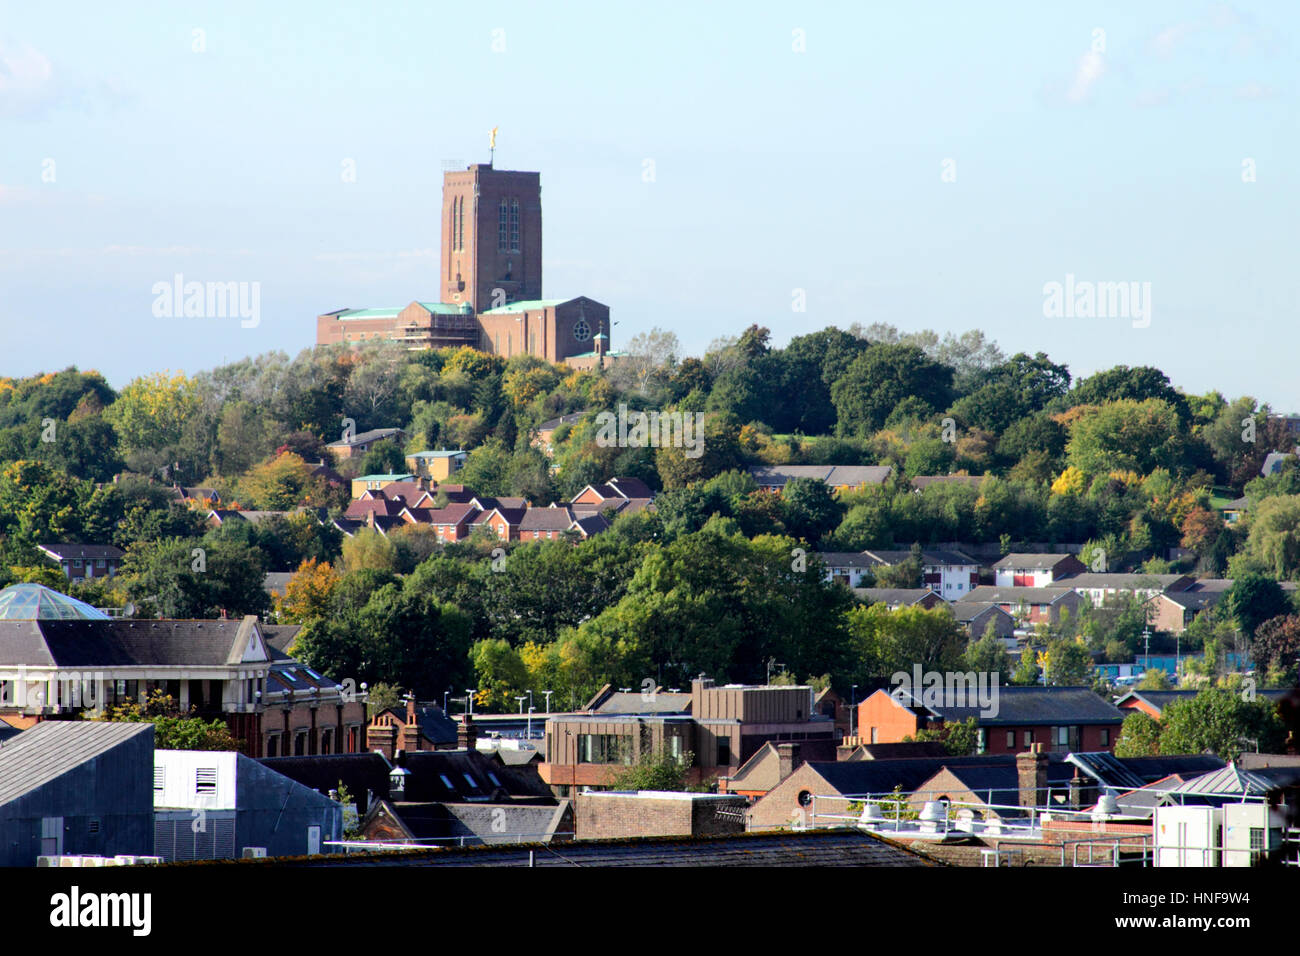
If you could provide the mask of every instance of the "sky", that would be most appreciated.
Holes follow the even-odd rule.
[[[687,355],[755,323],[771,328],[773,345],[828,326],[888,322],[903,330],[984,331],[1008,353],[1044,351],[1078,376],[1117,364],[1159,366],[1184,390],[1253,396],[1281,411],[1300,411],[1300,377],[1292,372],[1300,340],[1298,245],[1297,4],[923,2],[515,3],[201,3],[37,4],[0,1],[0,375],[26,375],[73,365],[101,370],[115,386],[162,369],[191,372],[277,349],[292,356],[313,344],[317,314],[436,299],[442,170],[488,160],[488,130],[498,126],[496,167],[541,171],[545,297],[586,295],[611,307],[614,349],[655,326],[676,333]],[[183,282],[235,282],[258,293],[257,317],[169,314],[155,287]],[[1094,283],[1136,283],[1137,296],[1115,315],[1045,307],[1052,282],[1076,290]]]

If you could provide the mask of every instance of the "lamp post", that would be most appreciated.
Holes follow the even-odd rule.
[[[855,736],[856,696],[856,689],[858,685],[852,685],[851,694],[850,721],[850,737]]]
[[[523,715],[523,703],[527,698],[521,695],[515,697],[519,704],[519,714]]]
[[[476,693],[476,689],[466,689],[467,714],[472,717],[473,713],[473,706],[474,696]]]
[[[546,703],[545,705],[547,714],[551,712],[550,703],[549,704],[550,697],[554,692],[551,690],[545,690],[541,692],[546,696]]]
[[[526,729],[526,738],[531,738],[531,718],[536,708],[530,705],[528,709],[528,715]]]
[[[444,699],[443,708],[444,716],[447,712],[448,706],[448,701],[450,689],[444,690]]]

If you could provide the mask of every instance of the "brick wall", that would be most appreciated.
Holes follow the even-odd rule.
[[[575,822],[576,836],[578,840],[665,836],[700,836],[734,834],[744,832],[745,824],[740,812],[747,808],[749,802],[742,797],[720,799],[713,795],[657,797],[620,793],[583,793],[576,798]],[[719,814],[718,809],[731,811],[725,815]]]

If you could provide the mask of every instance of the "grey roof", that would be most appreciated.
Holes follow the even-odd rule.
[[[388,796],[390,764],[379,752],[359,753],[259,758],[259,763],[268,768],[318,792],[326,795],[341,783],[345,785],[357,802],[358,811],[364,813],[368,808],[367,793],[373,793],[378,799]]]
[[[1102,785],[1116,789],[1135,789],[1174,774],[1195,775],[1221,768],[1225,763],[1219,758],[1208,754],[1173,755],[1137,758],[1118,758],[1108,752],[1073,752],[1066,760]]]
[[[586,413],[584,412],[577,412],[550,419],[537,426],[537,431],[553,431],[562,424],[572,424],[581,420]]]
[[[220,666],[239,662],[241,620],[194,621],[117,619],[113,620],[76,620],[0,621],[0,666],[137,666],[160,665]]]
[[[1230,763],[1226,767],[1188,779],[1172,788],[1172,792],[1211,795],[1264,795],[1291,784],[1300,778],[1300,768],[1289,767],[1266,770],[1245,770]]]
[[[546,532],[552,531],[561,532],[566,531],[573,525],[574,520],[567,507],[555,506],[557,507],[540,507],[527,509],[519,523],[519,528],[521,532],[541,531]]]
[[[751,466],[748,471],[761,485],[780,486],[795,478],[809,478],[823,481],[831,486],[842,485],[883,484],[893,469],[889,466],[796,465]]]
[[[1108,573],[1098,573],[1087,572],[1074,575],[1062,580],[1070,587],[1077,589],[1112,589],[1127,590],[1142,588],[1166,589],[1183,582],[1191,583],[1188,576],[1180,574]]]
[[[999,687],[996,695],[997,715],[983,718],[980,706],[954,706],[947,701],[966,700],[964,688],[944,688],[939,705],[927,707],[913,696],[912,708],[925,710],[940,716],[947,722],[960,722],[972,716],[982,725],[1042,726],[1084,724],[1121,724],[1126,714],[1085,687]],[[907,696],[899,690],[899,697]]]
[[[996,614],[1011,616],[997,604],[989,602],[969,601],[956,601],[949,605],[955,619],[961,623],[968,623],[991,610]]]
[[[122,549],[109,545],[82,544],[68,543],[50,543],[37,545],[39,548],[65,560],[74,559],[120,559],[125,555]]]
[[[341,440],[328,443],[325,447],[349,447],[370,442],[379,439],[387,438],[403,432],[398,428],[381,428],[366,431],[355,435],[349,440]]]
[[[852,795],[887,793],[900,786],[903,791],[916,791],[936,773],[945,768],[952,770],[963,767],[1001,767],[1014,776],[1016,772],[1016,755],[975,755],[958,757],[950,756],[820,762],[812,761],[807,764],[839,794]],[[1073,775],[1073,768],[1065,763],[1064,754],[1048,754],[1048,783],[1066,783]]]
[[[965,553],[948,550],[922,550],[920,557],[923,566],[977,566],[981,563]],[[863,553],[877,559],[876,564],[895,565],[911,558],[911,550],[891,549],[871,549]]]
[[[1164,592],[1153,597],[1162,597],[1182,607],[1186,610],[1200,611],[1214,606],[1221,600],[1225,593],[1224,591],[1206,590],[1199,590],[1194,588],[1182,591]]]
[[[671,693],[660,691],[653,694],[650,701],[644,700],[640,692],[615,692],[593,709],[595,713],[609,715],[614,714],[625,715],[648,714],[685,714],[691,711],[692,695],[689,693]]]
[[[1077,559],[1076,555],[1065,553],[1011,553],[992,565],[994,569],[1004,570],[1017,569],[1050,570],[1062,561],[1071,558]]]
[[[942,600],[941,596],[926,588],[866,588],[856,587],[851,589],[860,599],[874,603],[882,602],[891,605],[899,604],[909,606],[916,604],[925,599],[930,595],[934,595]]]
[[[1115,702],[1117,707],[1131,700],[1141,700],[1162,713],[1171,702],[1194,699],[1200,691],[1194,690],[1139,690],[1135,689],[1127,692]],[[1285,698],[1291,691],[1284,689],[1260,689],[1256,691],[1257,696],[1276,701]]]
[[[1058,586],[1036,587],[1012,587],[978,586],[957,600],[961,602],[993,603],[1017,606],[1022,603],[1028,605],[1045,604],[1050,605],[1061,599],[1078,593],[1071,587]]]
[[[450,836],[470,835],[477,836],[485,843],[549,842],[560,828],[570,804],[566,798],[554,806],[501,803],[447,804],[446,809],[453,819]]]
[[[294,576],[295,572],[268,572],[264,575],[263,588],[269,592],[275,594],[284,595],[289,582]]]
[[[851,568],[870,568],[880,564],[865,552],[815,552],[812,556],[818,558],[826,568],[846,567]]]
[[[42,722],[0,744],[0,807],[74,769],[87,761],[106,753],[141,734],[148,734],[151,741],[154,730],[152,723],[128,722],[66,721],[52,720]]]
[[[1274,474],[1280,470],[1284,461],[1289,458],[1294,457],[1292,453],[1288,453],[1273,451],[1267,455],[1260,469],[1260,475],[1267,476]]]
[[[411,851],[404,853],[330,855],[293,863],[310,866],[485,866],[698,867],[703,866],[794,867],[933,866],[919,854],[892,841],[851,829],[840,829],[752,833],[715,837],[676,837],[604,840],[557,844],[539,849],[535,846],[494,846]]]

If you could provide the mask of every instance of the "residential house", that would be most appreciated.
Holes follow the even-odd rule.
[[[798,465],[767,465],[749,467],[749,472],[762,491],[780,492],[787,482],[795,478],[808,478],[822,481],[834,492],[853,491],[883,485],[893,470],[890,466],[799,465]]]
[[[924,688],[877,690],[858,705],[858,732],[870,743],[900,742],[924,730],[936,730],[974,718],[977,726],[977,749],[979,753],[1012,754],[1030,749],[1036,743],[1048,744],[1054,752],[1112,750],[1125,714],[1087,688],[998,686],[992,693],[992,706],[984,709],[976,698],[975,688],[949,682],[941,689],[936,687],[934,701]]]
[[[439,482],[447,480],[464,466],[468,458],[468,452],[459,449],[451,450],[424,451],[408,455],[404,458],[408,468],[420,478]]]
[[[921,584],[947,600],[958,600],[979,584],[979,562],[962,552],[954,551],[923,550],[920,555],[921,567]],[[878,566],[895,566],[912,558],[911,550],[887,550],[877,549],[863,552],[866,556],[876,561]]]
[[[363,475],[351,479],[351,496],[355,499],[360,497],[367,491],[377,491],[385,489],[390,485],[397,483],[403,484],[417,481],[417,475],[411,472],[405,473],[388,473]]]
[[[1039,588],[1051,586],[1065,578],[1086,572],[1088,568],[1075,555],[1066,553],[1043,554],[1027,553],[1010,553],[993,564],[996,587],[1028,587]]]
[[[586,413],[580,412],[561,416],[545,421],[535,429],[531,443],[532,447],[539,448],[548,458],[554,456],[554,450],[552,440],[555,433],[562,425],[572,426],[580,422]]]
[[[74,582],[95,578],[112,577],[116,572],[124,555],[122,550],[113,546],[60,543],[36,545],[40,551],[59,565],[65,577]]]
[[[576,521],[567,506],[558,506],[553,504],[549,507],[530,508],[525,511],[518,528],[518,538],[523,541],[563,539],[567,533],[575,529]]]
[[[343,809],[339,803],[239,753],[185,750],[155,750],[153,774],[154,854],[168,861],[241,858],[251,848],[258,848],[265,856],[299,856],[338,852],[328,843],[343,839]]]
[[[824,568],[827,581],[839,581],[849,587],[861,587],[861,579],[880,563],[879,559],[871,557],[865,552],[818,552],[811,556],[820,560]]]
[[[891,611],[904,607],[919,606],[928,609],[945,605],[944,599],[936,592],[928,588],[868,588],[854,587],[852,592],[862,601],[869,604],[884,603]]]
[[[262,765],[323,795],[332,797],[340,795],[343,787],[354,802],[355,812],[363,816],[375,800],[385,798],[389,792],[389,775],[393,768],[383,754],[372,751],[363,751],[358,753],[320,754],[299,757],[287,756],[258,759]]]
[[[154,726],[149,723],[70,721],[47,721],[7,739],[0,748],[0,865],[11,867],[35,867],[39,856],[83,855],[104,856],[151,854],[153,843],[153,806],[149,787],[154,755]]]
[[[481,527],[489,529],[499,540],[506,541],[519,540],[520,526],[528,509],[524,507],[511,507],[500,505],[491,507],[478,513],[471,521],[471,529]]]
[[[1186,590],[1194,584],[1194,580],[1190,575],[1174,574],[1109,573],[1096,573],[1084,572],[1070,577],[1061,583],[1065,586],[1071,587],[1089,598],[1094,607],[1101,607],[1109,600],[1121,595],[1135,595],[1147,601],[1162,592],[1176,593]]]
[[[1226,524],[1231,525],[1236,525],[1249,510],[1250,502],[1248,497],[1244,496],[1226,502],[1219,510]]]
[[[404,709],[387,708],[372,716],[366,726],[366,750],[381,754],[389,760],[394,759],[399,751],[414,752],[430,750],[448,750],[456,748],[458,727],[439,706],[432,704],[417,704],[413,696],[407,696]]]
[[[439,509],[430,509],[422,515],[423,522],[433,527],[439,540],[445,542],[462,540],[469,536],[474,520],[481,513],[478,507],[471,503],[454,503]]]
[[[995,636],[1006,641],[1014,640],[1015,621],[1011,614],[995,603],[971,601],[956,601],[949,606],[955,620],[963,626],[971,640],[978,640],[984,637],[991,626]]]
[[[1016,619],[1018,625],[1031,626],[1040,623],[1059,624],[1061,612],[1068,612],[1072,618],[1077,618],[1084,599],[1077,591],[1070,587],[1060,586],[1030,587],[980,586],[971,591],[957,603],[994,604]]]
[[[382,428],[365,431],[327,444],[326,447],[339,459],[348,459],[363,456],[375,445],[386,440],[401,444],[406,436],[404,430],[397,428]]]

